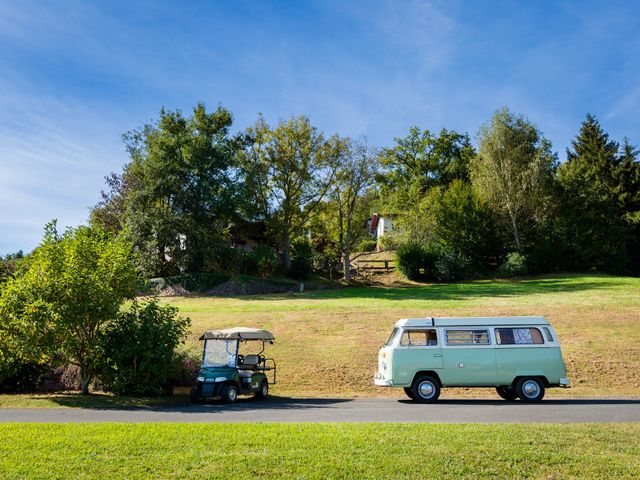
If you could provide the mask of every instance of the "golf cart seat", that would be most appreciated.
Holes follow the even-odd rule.
[[[246,370],[256,369],[262,362],[261,361],[260,355],[255,354],[257,355],[246,355],[245,354],[243,363],[239,366],[241,369]]]

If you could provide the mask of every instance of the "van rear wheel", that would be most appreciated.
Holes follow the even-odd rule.
[[[440,394],[440,387],[438,381],[432,377],[427,375],[416,378],[411,388],[414,400],[424,403],[428,403],[435,402],[438,398]]]
[[[502,386],[497,386],[496,390],[499,396],[503,399],[508,401],[512,401],[517,400],[518,396],[516,392],[513,388]]]
[[[545,393],[545,388],[543,382],[536,378],[521,378],[516,384],[515,391],[522,402],[534,402],[541,401]]]

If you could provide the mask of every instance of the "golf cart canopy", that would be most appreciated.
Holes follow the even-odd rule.
[[[243,327],[235,327],[233,328],[207,331],[201,335],[200,340],[257,340],[273,342],[275,338],[272,333],[266,330]]]

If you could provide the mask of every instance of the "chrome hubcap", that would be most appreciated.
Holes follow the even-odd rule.
[[[235,400],[237,395],[237,393],[235,389],[233,388],[231,388],[229,392],[229,396],[230,400]]]
[[[539,394],[540,390],[539,385],[534,381],[527,381],[523,384],[522,391],[523,389],[523,394],[529,398],[533,398],[537,396]]]
[[[419,385],[418,389],[421,396],[422,397],[426,399],[430,398],[434,393],[435,389],[432,383],[428,382],[423,382]]]

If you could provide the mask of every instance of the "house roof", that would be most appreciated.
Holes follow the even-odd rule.
[[[272,333],[266,330],[246,327],[233,327],[233,328],[217,330],[210,330],[205,332],[201,335],[200,340],[221,339],[258,340],[267,341],[273,341],[275,338]]]

